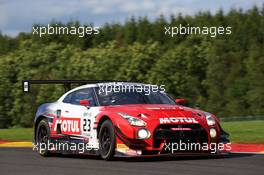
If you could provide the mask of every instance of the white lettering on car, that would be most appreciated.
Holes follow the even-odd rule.
[[[80,134],[80,119],[78,118],[62,118],[60,119],[56,119],[54,129],[54,131],[57,131],[58,127],[57,129],[58,124],[60,124],[61,130],[63,135],[64,134]]]
[[[198,123],[198,122],[195,118],[191,118],[177,117],[171,117],[167,118],[160,118],[160,124],[164,124],[175,123]]]

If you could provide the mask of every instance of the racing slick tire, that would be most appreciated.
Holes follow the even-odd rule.
[[[100,128],[99,137],[99,148],[100,156],[105,160],[112,160],[114,156],[115,153],[116,141],[114,130],[114,127],[111,121],[110,120],[105,120]]]
[[[51,155],[51,154],[48,149],[48,141],[50,137],[50,130],[49,125],[47,119],[42,119],[39,123],[37,127],[36,134],[36,142],[38,147],[38,151],[41,156],[46,157]]]

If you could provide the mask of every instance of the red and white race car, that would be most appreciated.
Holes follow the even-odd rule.
[[[92,154],[99,155],[104,159],[109,160],[116,156],[172,155],[179,153],[211,153],[212,148],[216,150],[214,153],[218,153],[219,148],[216,149],[217,144],[228,142],[228,134],[223,131],[216,116],[207,112],[182,106],[183,99],[178,99],[174,100],[166,94],[164,88],[149,88],[155,85],[142,84],[140,83],[116,82],[98,83],[84,85],[71,90],[60,97],[56,102],[43,104],[38,108],[34,122],[34,140],[35,146],[41,155],[46,156],[53,153],[61,153]],[[191,149],[191,145],[196,147]]]

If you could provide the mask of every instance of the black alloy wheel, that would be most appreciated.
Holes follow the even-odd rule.
[[[48,142],[50,134],[50,131],[48,123],[46,119],[42,119],[38,125],[36,133],[36,140],[38,151],[41,156],[48,156],[49,154],[48,145],[49,147]]]
[[[114,133],[114,128],[112,122],[109,120],[105,120],[100,129],[99,136],[99,148],[101,157],[106,160],[111,160],[113,157],[115,152],[116,142],[115,136]]]

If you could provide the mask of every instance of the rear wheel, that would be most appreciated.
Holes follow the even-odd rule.
[[[107,121],[104,121],[100,129],[99,136],[99,148],[101,157],[106,160],[111,160],[113,157],[115,152],[116,142],[114,131],[114,128],[112,122],[109,120],[105,120]]]
[[[49,156],[50,154],[48,148],[49,144],[48,146],[48,142],[50,135],[50,130],[49,125],[47,119],[42,119],[44,120],[41,120],[37,127],[36,136],[36,142],[38,147],[38,151],[41,156]]]

